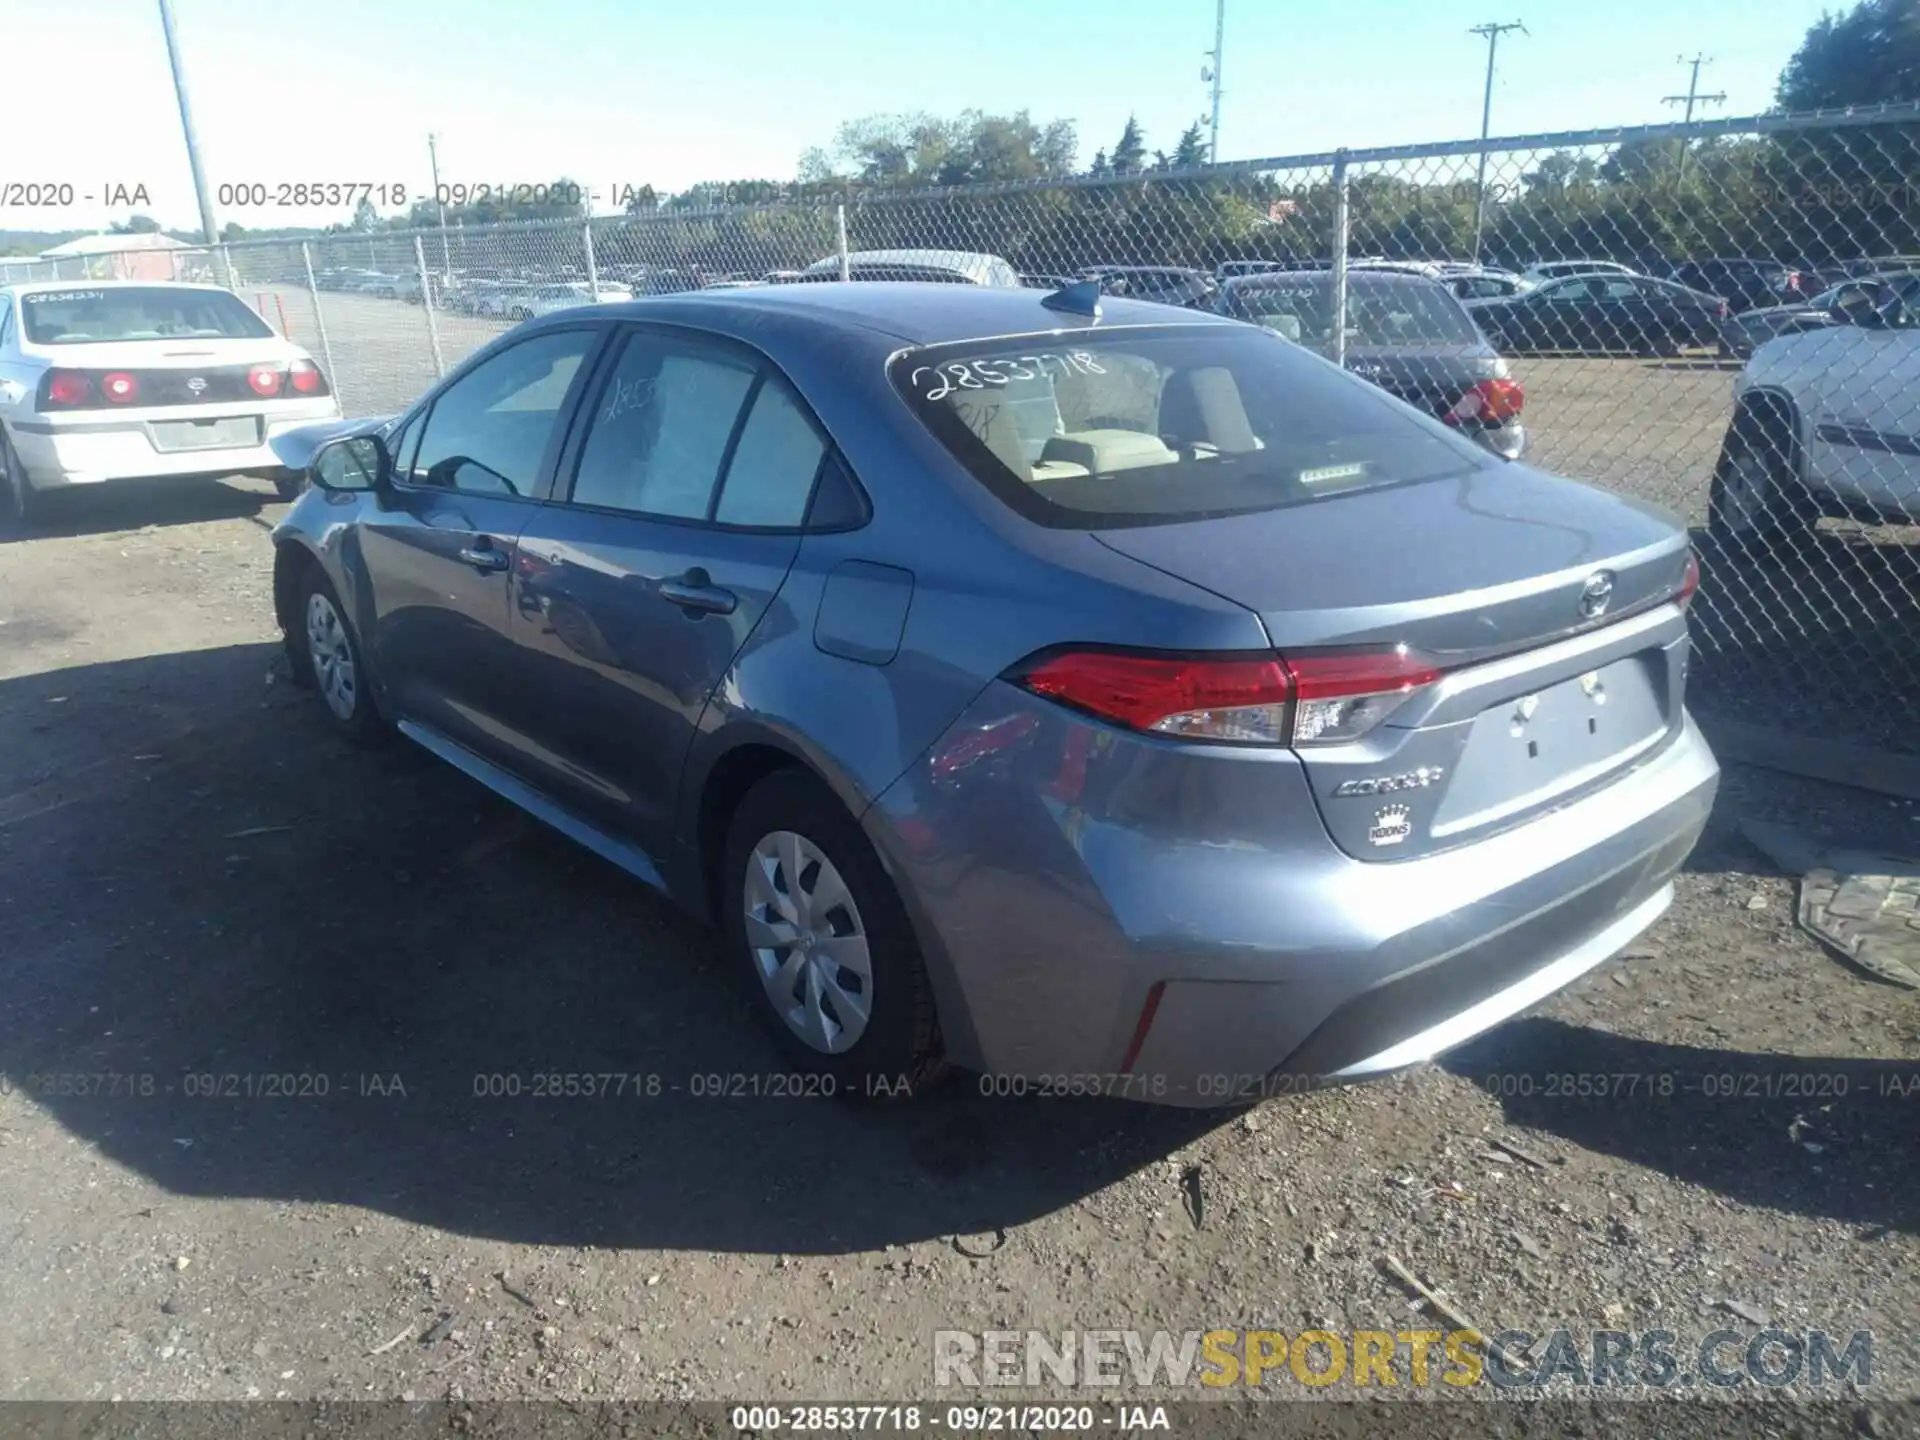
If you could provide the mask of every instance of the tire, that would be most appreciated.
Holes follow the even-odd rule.
[[[851,1098],[903,1098],[919,1092],[939,1073],[941,1050],[933,995],[915,937],[895,887],[857,823],[823,783],[801,771],[779,771],[748,792],[732,818],[726,838],[719,896],[726,936],[757,1012],[794,1069],[832,1082],[832,1093]],[[846,897],[821,913],[811,909],[826,887]],[[797,935],[799,943],[780,944],[777,937]],[[795,904],[795,887],[808,903]]]
[[[288,647],[298,683],[313,689],[320,712],[334,731],[355,744],[375,745],[390,733],[374,701],[364,650],[332,586],[317,564],[309,564],[300,580]]]
[[[27,530],[43,517],[45,509],[44,498],[33,487],[27,478],[23,467],[4,434],[0,434],[0,514],[12,529]]]
[[[1722,552],[1759,562],[1775,557],[1810,530],[1818,515],[1816,506],[1802,485],[1798,473],[1798,445],[1789,427],[1780,417],[1747,411],[1737,416],[1724,441],[1710,487],[1707,526],[1708,536]]]

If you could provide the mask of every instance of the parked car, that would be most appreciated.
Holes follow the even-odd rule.
[[[1477,323],[1502,354],[1572,351],[1585,354],[1626,353],[1644,356],[1673,356],[1685,347],[1720,346],[1721,323],[1729,314],[1727,303],[1719,297],[1692,290],[1673,282],[1645,276],[1592,274],[1552,281],[1510,298],[1466,302]]]
[[[1832,268],[1834,274],[1848,278],[1864,278],[1878,274],[1920,270],[1920,255],[1897,255],[1850,260]]]
[[[1725,297],[1732,313],[1810,299],[1820,288],[1817,276],[1773,261],[1731,258],[1684,262],[1673,269],[1667,277],[1689,288]]]
[[[1601,274],[1629,276],[1640,273],[1628,266],[1613,261],[1582,259],[1536,262],[1524,268],[1521,275],[1537,285],[1553,280],[1563,279],[1579,275]]]
[[[1533,282],[1513,272],[1493,268],[1468,267],[1446,269],[1436,278],[1450,293],[1460,300],[1507,298],[1521,294],[1535,287]]]
[[[855,251],[848,256],[848,275],[854,281],[899,281],[967,284],[1020,289],[1019,276],[1010,263],[1001,257],[973,252],[926,249]],[[842,263],[837,255],[816,261],[794,278],[807,281],[831,281],[839,279]]]
[[[1101,265],[1081,268],[1077,281],[1094,280],[1100,285],[1102,293],[1190,308],[1204,308],[1209,305],[1219,286],[1205,271],[1183,267],[1166,267]]]
[[[1828,514],[1876,523],[1920,524],[1920,314],[1920,275],[1908,273],[1846,296],[1845,321],[1781,335],[1758,346],[1735,382],[1735,408],[1709,492],[1708,530],[1721,547],[1756,562],[1779,557],[1783,543]]]
[[[1755,308],[1735,315],[1722,325],[1723,353],[1742,359],[1749,358],[1760,345],[1777,336],[1839,324],[1856,323],[1862,314],[1881,312],[1890,289],[1904,283],[1911,283],[1920,272],[1910,271],[1884,276],[1847,280],[1831,287],[1804,303]]]
[[[284,498],[296,493],[301,476],[283,468],[270,443],[278,433],[340,414],[327,378],[304,350],[274,332],[260,316],[225,288],[164,282],[66,281],[0,287],[0,496],[16,524],[30,521],[49,492],[111,480],[169,476],[256,475],[272,479]]]
[[[521,321],[577,307],[597,303],[592,288],[584,282],[530,286],[512,293],[505,299],[504,312],[509,320]],[[622,286],[616,291],[610,286],[602,286],[602,299],[631,299],[631,293]]]
[[[1056,274],[1032,273],[1022,272],[1018,277],[1020,284],[1025,288],[1055,291],[1066,288],[1079,282],[1076,277]]]
[[[485,346],[394,419],[325,429],[286,442],[317,485],[273,532],[275,610],[318,715],[344,735],[370,740],[388,726],[720,925],[758,1013],[821,1094],[911,1086],[945,1061],[998,1076],[1102,1075],[1106,1093],[1194,1106],[1255,1097],[1275,1074],[1361,1079],[1417,1063],[1538,1002],[1626,946],[1660,915],[1709,811],[1717,767],[1682,706],[1693,568],[1683,528],[1653,506],[1499,461],[1452,429],[1252,325],[1109,297],[1096,324],[1077,297],[1008,287],[794,285],[634,302],[540,318]]]
[[[1442,285],[1422,277],[1386,271],[1350,271],[1344,361],[1347,369],[1475,439],[1505,459],[1518,459],[1525,449],[1524,389],[1460,303]],[[1325,273],[1251,276],[1227,281],[1216,306],[1219,314],[1250,321],[1332,359],[1336,329],[1333,278]]]
[[[1215,267],[1214,278],[1221,283],[1240,276],[1272,272],[1289,268],[1290,262],[1282,260],[1233,260],[1222,262]]]

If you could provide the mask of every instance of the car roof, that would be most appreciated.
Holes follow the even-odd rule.
[[[878,333],[916,346],[1086,328],[1083,320],[1042,305],[1049,292],[1040,289],[908,282],[831,281],[678,294],[617,302],[590,308],[617,318],[709,325],[717,329],[746,333],[756,320],[795,319],[824,329]],[[1175,321],[1164,304],[1108,296],[1100,300],[1101,315],[1094,328],[1145,324],[1238,325],[1237,321],[1197,311],[1180,311]],[[576,322],[587,306],[567,312]]]

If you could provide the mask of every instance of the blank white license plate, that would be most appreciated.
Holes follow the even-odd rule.
[[[261,422],[257,415],[214,419],[152,422],[151,428],[155,449],[166,452],[254,447],[261,443]]]

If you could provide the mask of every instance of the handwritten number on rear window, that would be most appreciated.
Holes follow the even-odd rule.
[[[976,390],[1005,386],[1011,380],[1027,380],[1046,377],[1050,365],[1061,375],[1072,376],[1078,374],[1104,375],[1109,372],[1088,351],[1066,352],[1046,352],[992,360],[958,361],[916,368],[909,374],[909,383],[920,391],[922,399],[929,402],[944,399],[956,389]]]

